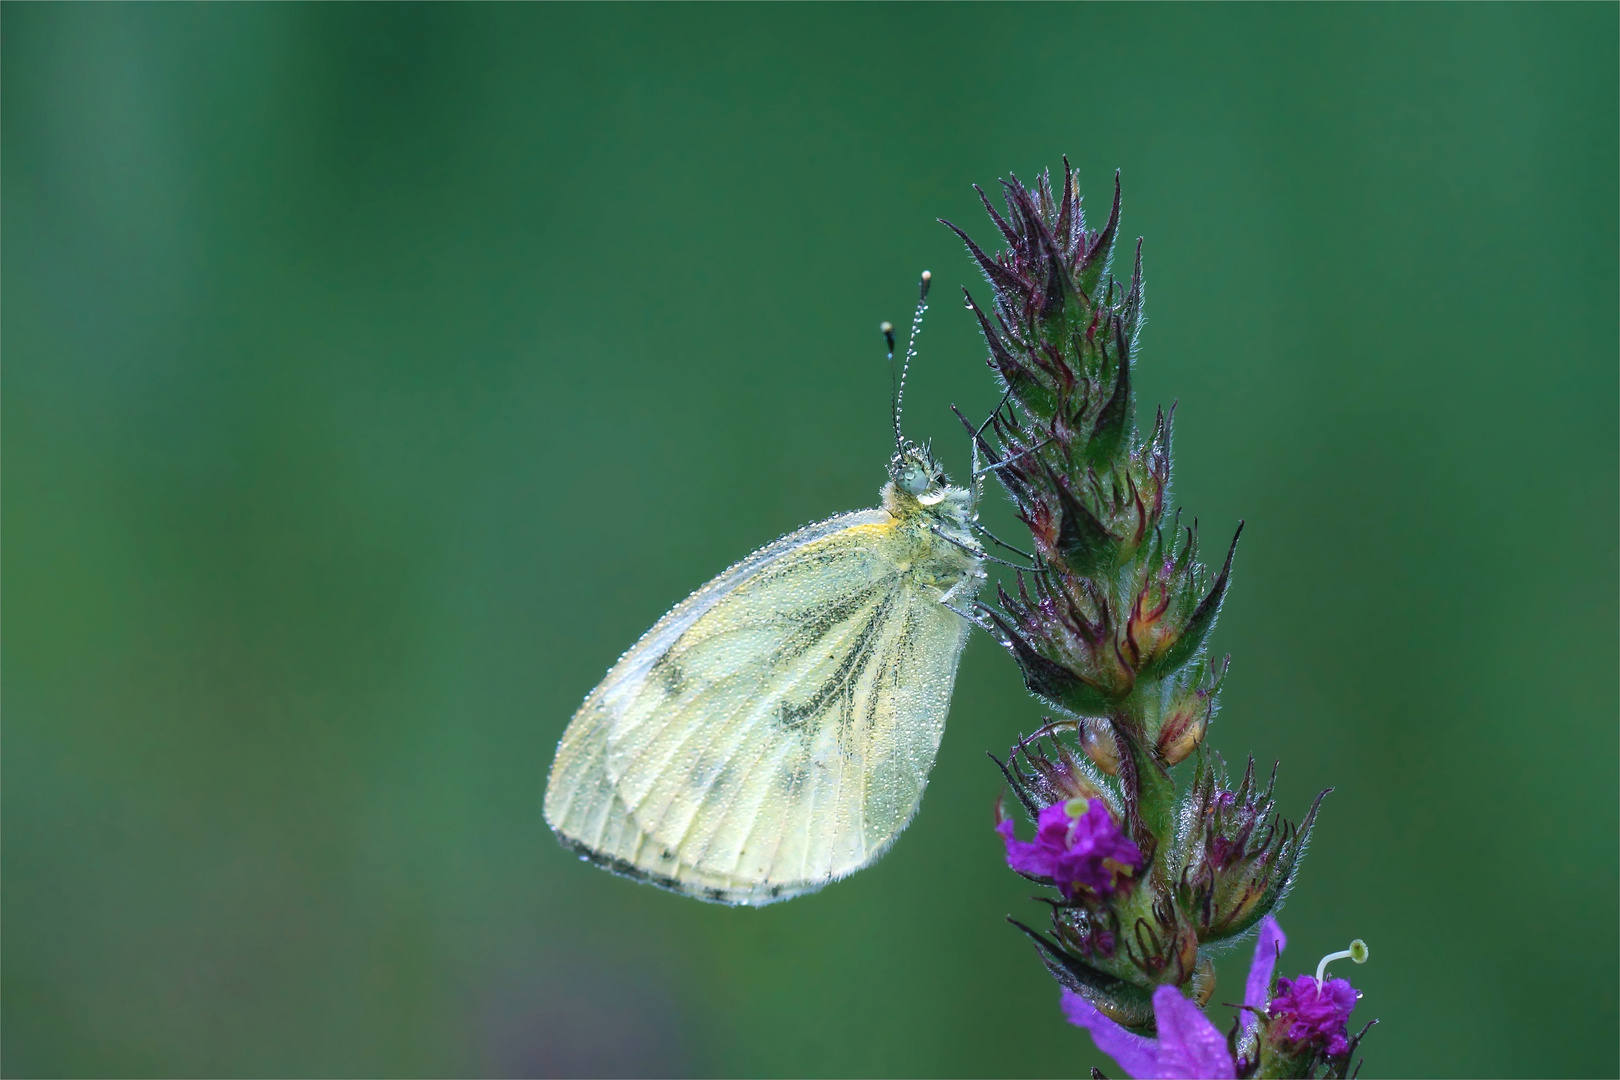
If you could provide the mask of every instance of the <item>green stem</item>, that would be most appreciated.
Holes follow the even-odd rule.
[[[1168,854],[1175,837],[1176,811],[1178,792],[1170,775],[1158,760],[1150,745],[1141,738],[1140,719],[1121,713],[1113,717],[1113,726],[1122,752],[1130,757],[1129,769],[1121,777],[1129,784],[1135,808],[1139,833],[1134,838],[1140,844],[1149,837],[1152,848],[1163,855]],[[1154,876],[1163,880],[1165,860],[1161,857],[1154,860]]]

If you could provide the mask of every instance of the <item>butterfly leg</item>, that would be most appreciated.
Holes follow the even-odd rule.
[[[995,629],[991,623],[978,613],[962,609],[953,604],[942,601],[942,606],[956,614],[975,626],[987,632],[994,633]]]
[[[989,554],[981,548],[964,543],[952,537],[939,528],[935,527],[931,530],[939,537],[960,550],[979,559],[1026,572],[1038,572],[1041,568],[1035,565],[1024,566],[998,558]]]
[[[1032,561],[1036,561],[1036,556],[1002,540],[987,528],[976,523],[972,526],[976,531],[1004,549],[1019,555]]]

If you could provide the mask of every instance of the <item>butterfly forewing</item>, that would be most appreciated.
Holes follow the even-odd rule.
[[[830,744],[821,721],[829,706],[847,700],[869,659],[870,639],[898,581],[897,576],[873,550],[884,526],[850,528],[781,556],[720,601],[675,642],[610,728],[607,768],[620,793],[645,829],[690,864],[704,865],[702,837],[713,835],[712,825],[732,814],[737,796],[757,792],[791,799],[813,794],[812,762],[824,766]],[[761,782],[772,757],[785,783],[772,790]]]
[[[696,895],[732,903],[760,903],[809,891],[872,862],[913,815],[938,747],[967,623],[942,604],[939,577],[907,572],[917,559],[918,535],[880,510],[843,515],[784,538],[729,570],[670,613],[624,656],[577,713],[560,745],[546,802],[547,820],[572,846],[609,867]],[[957,556],[957,581],[977,570]]]

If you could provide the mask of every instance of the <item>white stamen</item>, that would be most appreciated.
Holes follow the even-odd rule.
[[[1318,998],[1322,990],[1326,969],[1331,962],[1341,959],[1349,959],[1358,964],[1366,963],[1370,954],[1367,945],[1360,939],[1354,939],[1347,950],[1331,953],[1323,957],[1318,964],[1315,976]]]

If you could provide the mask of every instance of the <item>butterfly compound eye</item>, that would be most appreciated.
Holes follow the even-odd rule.
[[[897,485],[903,490],[912,495],[920,495],[926,492],[933,484],[933,478],[929,470],[919,463],[911,463],[903,466],[898,472],[895,478]]]

